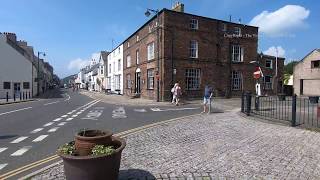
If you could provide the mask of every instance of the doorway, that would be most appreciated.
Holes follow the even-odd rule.
[[[135,76],[135,92],[136,94],[140,94],[141,92],[141,71],[139,67],[136,71]]]
[[[16,97],[20,96],[21,84],[21,83],[14,83],[14,90],[13,88],[14,92],[13,92],[15,96]]]

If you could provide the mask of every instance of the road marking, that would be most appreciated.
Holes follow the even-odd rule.
[[[31,149],[32,146],[25,146],[23,147],[12,154],[9,156],[21,156],[22,155],[30,149]]]
[[[62,120],[62,118],[58,118],[54,120],[53,121],[57,122],[61,120]]]
[[[67,118],[66,121],[70,121],[74,118]]]
[[[114,114],[112,114],[112,118],[127,118],[126,113],[124,107],[119,107],[111,112]]]
[[[0,164],[0,170],[7,166],[9,164],[6,163],[4,164]]]
[[[44,129],[42,128],[39,128],[35,129],[29,133],[36,133],[41,131],[42,130]]]
[[[38,167],[43,164],[50,162],[59,158],[59,156],[57,155],[53,155],[35,162],[31,163],[13,170],[1,175],[0,174],[0,179],[7,179],[11,177],[15,176],[22,173],[34,168]],[[201,114],[192,114],[194,115],[190,115],[176,118],[167,120],[160,122],[155,123],[143,126],[125,131],[116,134],[114,135],[123,138],[131,134],[135,134],[136,133],[144,130],[150,128],[155,127],[160,125],[165,124],[178,120],[184,119],[188,120],[187,117],[199,116]]]
[[[18,143],[28,138],[27,136],[23,136],[21,137],[20,137],[9,143]]]
[[[46,138],[48,135],[40,135],[40,136],[33,140],[32,142],[39,142]]]
[[[24,110],[30,109],[33,107],[28,107],[24,108],[15,110],[2,113],[0,113],[0,117],[2,115],[9,114],[15,112],[21,111]]]
[[[75,114],[78,115],[82,113],[81,111],[80,111]]]
[[[135,112],[148,112],[144,109],[134,109]]]
[[[103,111],[104,110],[93,110],[89,111],[89,112],[86,116],[86,117],[80,119],[85,119],[98,120],[98,116],[99,117],[102,115]]]
[[[56,127],[55,128],[51,128],[51,129],[47,131],[49,132],[53,132],[58,131],[56,130],[60,127]]]
[[[74,117],[72,118],[79,116],[76,114],[71,116]]]
[[[46,106],[52,104],[59,103],[61,101],[57,101],[53,102],[44,104],[44,106]]]
[[[60,117],[64,118],[68,116],[69,115],[63,115]]]
[[[58,124],[58,126],[62,126],[66,124],[66,122],[62,122]]]
[[[48,123],[42,126],[46,127],[51,125],[55,123],[54,122],[50,122]]]
[[[151,110],[156,112],[171,111],[176,111],[187,110],[191,110],[198,109],[201,107],[196,107],[194,108],[181,108],[167,109],[154,108],[150,108]]]
[[[7,149],[9,148],[5,147],[4,148],[0,148],[0,153],[6,150]]]

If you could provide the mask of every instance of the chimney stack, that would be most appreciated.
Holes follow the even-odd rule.
[[[10,41],[16,42],[17,40],[16,34],[14,33],[5,32],[3,34],[8,38],[6,39],[12,40]]]
[[[172,6],[172,10],[175,11],[184,13],[184,4],[179,2],[177,2]]]

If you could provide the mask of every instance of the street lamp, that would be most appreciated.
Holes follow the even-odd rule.
[[[159,41],[160,43],[159,36],[159,11],[157,8],[156,10],[147,8],[147,11],[145,12],[145,16],[148,17],[152,14],[150,13],[152,13],[156,14],[156,18],[157,32],[157,76],[156,74],[157,78],[157,102],[161,101],[160,100],[160,82],[159,78],[160,74],[159,75],[160,71],[160,62],[159,45]]]
[[[40,80],[40,64],[39,66],[40,58],[39,59],[40,55],[43,55],[45,57],[46,56],[45,52],[39,52],[39,50],[37,56],[38,60],[38,64],[37,77],[37,96],[39,96],[40,86],[39,84]]]

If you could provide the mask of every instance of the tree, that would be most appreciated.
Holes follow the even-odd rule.
[[[284,74],[288,74],[292,75],[293,73],[293,69],[296,64],[298,64],[298,61],[291,61],[291,62],[285,65],[284,68]]]

